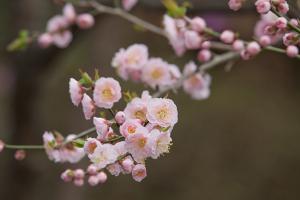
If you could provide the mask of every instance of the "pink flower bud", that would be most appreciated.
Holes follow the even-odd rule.
[[[81,14],[77,17],[76,22],[79,28],[83,29],[87,29],[91,28],[94,24],[95,23],[94,18],[91,14],[85,13],[86,14]]]
[[[185,31],[184,35],[184,39],[185,45],[187,49],[198,49],[200,47],[202,39],[201,38],[197,32],[193,31]]]
[[[86,94],[84,94],[83,97],[82,102],[81,100],[84,115],[86,120],[87,120],[91,119],[94,115],[96,110],[95,107],[93,100]]]
[[[68,182],[72,181],[73,177],[73,171],[69,169],[68,169],[61,174],[61,178],[64,182]]]
[[[63,15],[67,20],[70,23],[74,23],[76,19],[76,13],[74,8],[72,4],[71,3],[67,3],[63,8]]]
[[[74,172],[74,177],[77,179],[83,179],[85,175],[85,172],[81,169],[76,169]]]
[[[124,123],[126,119],[125,114],[123,111],[120,111],[116,113],[115,118],[116,122],[120,125]]]
[[[135,181],[140,182],[147,176],[147,174],[145,165],[141,164],[136,164],[138,165],[135,165],[132,171],[132,176]]]
[[[38,38],[38,43],[41,48],[46,48],[50,46],[53,42],[53,37],[48,33],[45,33],[41,34]]]
[[[279,17],[279,19],[278,17],[275,23],[276,27],[280,29],[285,29],[287,27],[287,23],[288,23],[287,19],[283,17]]]
[[[91,164],[90,164],[87,169],[87,173],[91,175],[96,175],[97,173],[97,167],[95,165]]]
[[[269,12],[271,8],[271,3],[269,1],[263,0],[257,0],[255,3],[256,8],[257,12],[261,14],[265,14]]]
[[[131,158],[127,158],[123,160],[122,163],[121,162],[123,168],[127,173],[131,173],[132,170],[134,166],[134,163],[132,159]]]
[[[201,48],[206,49],[210,49],[211,47],[211,42],[209,41],[205,41],[201,44]]]
[[[192,19],[191,18],[190,25],[191,23],[191,27],[194,31],[201,32],[206,28],[206,23],[204,19],[200,17],[196,17]]]
[[[277,7],[278,11],[282,14],[286,14],[289,10],[289,6],[287,2],[282,2],[284,3],[280,3]]]
[[[238,51],[242,51],[245,47],[244,46],[244,42],[241,40],[236,40],[233,44],[233,48],[234,50],[240,52]]]
[[[122,0],[122,4],[123,8],[127,11],[131,10],[136,4],[138,1],[136,0]]]
[[[5,147],[5,143],[1,140],[0,141],[0,152],[2,152]]]
[[[228,4],[229,8],[235,11],[239,10],[242,6],[242,4],[244,0],[229,0]]]
[[[80,187],[84,185],[84,180],[82,179],[75,179],[74,182],[75,186],[76,186]]]
[[[208,49],[204,49],[200,51],[199,52],[197,57],[200,62],[206,62],[210,60],[212,56],[212,55],[211,51],[207,50]]]
[[[104,183],[107,181],[107,177],[106,173],[102,172],[99,172],[97,176],[99,178],[99,182],[103,184]]]
[[[24,160],[26,156],[26,152],[23,150],[18,150],[16,151],[14,156],[16,160],[20,161]]]
[[[88,180],[88,182],[91,186],[95,186],[99,184],[99,177],[97,176],[90,176]]]
[[[228,44],[233,43],[235,38],[235,35],[232,31],[226,30],[222,32],[220,38],[222,42],[223,40],[223,42]]]
[[[261,49],[260,45],[256,42],[250,42],[247,46],[247,50],[250,55],[253,56],[257,54],[261,51]]]
[[[289,57],[295,57],[299,54],[299,50],[296,46],[292,45],[291,45],[287,47],[286,52]]]
[[[260,36],[259,42],[261,46],[265,47],[270,45],[271,44],[271,40],[270,36],[265,35],[261,37]]]
[[[242,50],[240,53],[241,58],[244,60],[249,60],[251,57],[250,53],[246,50]]]
[[[299,26],[299,24],[298,20],[293,18],[293,19],[290,20],[291,25],[295,26],[295,27]]]

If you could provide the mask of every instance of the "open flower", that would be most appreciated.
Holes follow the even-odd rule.
[[[209,97],[210,93],[210,88],[211,78],[208,74],[202,75],[201,73],[197,73],[193,75],[192,75],[184,81],[183,86],[184,91],[190,95],[191,95],[192,98],[199,100],[205,99]]]
[[[169,133],[162,132],[157,129],[153,129],[150,133],[150,134],[152,138],[155,142],[155,151],[154,151],[152,156],[150,156],[154,159],[156,159],[161,155],[165,153],[169,153],[169,149],[172,141],[172,138],[171,138]]]
[[[89,155],[94,153],[95,150],[98,146],[102,145],[101,142],[94,138],[87,138],[84,145],[84,149],[85,153]]]
[[[93,100],[86,94],[84,94],[83,97],[82,102],[83,112],[86,120],[88,120],[92,118],[95,113],[95,106]]]
[[[121,99],[121,88],[119,82],[112,78],[105,78],[101,77],[103,78],[98,79],[95,84],[94,93],[93,95],[94,99],[96,105],[101,108],[105,108],[109,109],[112,108],[113,104],[117,102]]]
[[[145,65],[142,72],[142,78],[143,82],[144,82],[154,89],[155,87],[160,86],[164,86],[169,84],[171,80],[171,78],[169,68],[169,64],[159,58],[151,58]]]
[[[102,169],[108,165],[113,163],[117,160],[118,156],[118,154],[113,147],[113,145],[109,144],[102,144],[104,145],[97,146],[93,153],[89,156],[89,157],[91,161],[98,169]]]
[[[128,151],[132,156],[136,162],[141,163],[143,163],[146,158],[151,156],[155,147],[153,142],[150,137],[147,130],[145,128],[144,132],[141,132],[133,134],[127,137],[125,141],[126,141],[126,147]]]
[[[148,112],[147,114],[147,118],[150,123],[160,125],[158,126],[165,127],[173,126],[177,123],[178,119],[178,113],[177,108],[173,101],[169,99],[159,98],[154,98],[150,100],[149,101],[147,107]]]
[[[145,131],[147,130],[139,130],[142,129],[146,129],[145,127],[141,125],[140,121],[136,119],[129,119],[125,121],[120,127],[120,132],[124,137],[128,137],[128,136],[136,133],[138,132]]]
[[[140,182],[147,176],[147,173],[145,165],[141,164],[138,164],[134,166],[132,172],[132,176],[135,181]]]
[[[110,125],[109,121],[103,118],[99,118],[95,117],[93,118],[93,122],[96,128],[97,133],[99,136],[103,136],[106,135],[106,134],[109,130]]]

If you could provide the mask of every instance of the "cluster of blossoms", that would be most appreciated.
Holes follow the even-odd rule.
[[[83,185],[85,175],[89,175],[88,183],[93,186],[106,182],[107,177],[104,169],[116,177],[120,174],[132,174],[133,179],[139,182],[147,176],[145,162],[147,158],[156,159],[163,154],[168,153],[172,141],[171,134],[172,130],[178,119],[178,113],[177,108],[172,100],[165,98],[153,98],[148,91],[144,91],[140,97],[135,97],[130,100],[123,111],[119,111],[115,114],[111,109],[114,118],[110,120],[103,117],[94,116],[96,108],[109,109],[122,98],[121,88],[119,82],[112,78],[99,77],[92,80],[86,81],[88,76],[85,72],[82,79],[79,82],[72,78],[70,80],[70,94],[73,104],[77,106],[82,103],[84,113],[87,120],[93,118],[93,122],[97,135],[94,137],[89,137],[85,139],[79,139],[73,135],[69,135],[65,140],[58,132],[45,132],[43,136],[45,148],[49,158],[55,162],[66,162],[75,163],[80,161],[86,154],[92,163],[85,171],[81,169],[73,170],[67,169],[61,176],[64,181],[68,182],[73,181],[75,185],[79,186]],[[91,89],[93,94],[93,100],[85,93]]]
[[[261,14],[262,18],[258,23],[255,30],[255,34],[258,38],[257,39],[258,42],[254,42],[248,43],[248,47],[245,48],[245,43],[240,40],[235,41],[234,49],[241,52],[241,56],[245,59],[249,59],[250,57],[259,53],[260,49],[268,46],[274,44],[282,39],[283,43],[286,47],[286,54],[290,57],[295,57],[299,55],[300,36],[299,33],[300,28],[298,19],[289,19],[284,16],[289,10],[289,6],[286,0],[257,0],[255,3],[256,9],[259,14]],[[228,4],[231,9],[236,10],[240,9],[244,0],[230,0]]]
[[[46,32],[42,34],[38,37],[38,43],[42,48],[46,48],[50,46],[50,45],[54,45],[60,48],[65,48],[69,45],[72,40],[73,37],[70,28],[75,24],[81,29],[87,29],[91,28],[94,24],[94,18],[91,14],[87,13],[77,14],[72,4],[68,3],[64,6],[63,10],[63,14],[61,15],[57,15],[53,16],[48,22],[47,25]]]
[[[174,85],[183,80],[183,88],[185,92],[189,94],[195,99],[204,99],[209,96],[210,76],[206,74],[203,74],[197,71],[197,67],[195,63],[191,62],[186,65],[182,74],[176,65],[167,63],[167,62],[160,58],[149,58],[147,45],[139,44],[135,44],[130,46],[126,49],[122,48],[116,53],[112,61],[112,66],[116,69],[118,74],[122,79],[127,80],[132,80],[136,82],[141,82],[149,86],[153,89],[158,89],[160,90]]]

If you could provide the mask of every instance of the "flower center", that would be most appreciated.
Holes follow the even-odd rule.
[[[136,129],[136,127],[132,125],[130,125],[130,127],[129,125],[127,129],[129,134],[131,134],[135,133]]]
[[[151,75],[153,79],[157,79],[161,78],[162,74],[162,72],[158,69],[156,69],[152,71]]]
[[[139,138],[138,145],[140,148],[146,147],[145,146],[147,141],[146,138],[141,138],[140,140]]]
[[[88,149],[87,149],[89,154],[92,154],[96,148],[97,147],[96,143],[93,142],[93,143],[88,144]]]
[[[168,110],[165,108],[162,109],[157,112],[157,117],[162,120],[166,118],[168,115]]]
[[[112,99],[113,96],[112,91],[110,88],[105,88],[104,90],[103,88],[102,94],[104,98],[108,99]]]

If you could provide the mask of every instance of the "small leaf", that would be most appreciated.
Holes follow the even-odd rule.
[[[168,127],[162,127],[159,129],[163,132],[167,132],[170,128],[170,126]]]
[[[175,0],[162,0],[163,5],[166,7],[168,15],[169,15],[173,17],[178,18],[185,16],[187,10],[187,6],[185,6],[187,5],[179,6]]]
[[[18,37],[14,40],[7,46],[7,50],[11,52],[14,51],[25,50],[27,47],[30,41],[30,39],[29,32],[26,30],[21,30],[19,33]]]
[[[95,73],[94,78],[95,81],[99,79],[100,77],[99,70],[97,69],[95,69]]]
[[[80,70],[81,75],[81,79],[78,81],[83,85],[88,86],[92,86],[94,82],[93,81],[89,74],[86,72],[82,72],[84,71]]]
[[[79,148],[83,148],[85,143],[85,140],[81,139],[77,139],[72,142],[74,146],[78,147]]]
[[[138,96],[137,95],[135,92],[125,91],[127,92],[123,92],[124,100],[127,104],[128,103],[134,98]]]

